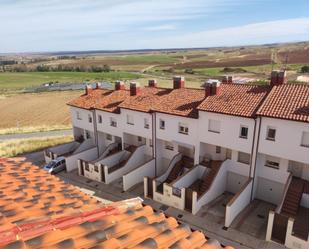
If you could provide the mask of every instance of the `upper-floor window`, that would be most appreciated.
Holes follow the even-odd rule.
[[[220,154],[221,152],[221,147],[220,146],[216,146],[216,154]]]
[[[250,164],[250,156],[251,158],[250,154],[242,152],[238,152],[238,162],[246,164]]]
[[[98,123],[100,123],[101,125],[102,121],[102,115],[98,115]]]
[[[189,131],[188,125],[183,123],[179,123],[179,128],[178,129],[179,133],[187,135]]]
[[[272,127],[267,127],[267,131],[266,138],[268,140],[275,141],[276,133],[276,129]]]
[[[111,117],[110,120],[110,125],[113,127],[117,127],[117,122],[115,118],[113,117]]]
[[[240,133],[239,137],[242,138],[247,139],[248,137],[248,127],[244,126],[241,126],[240,129]]]
[[[106,134],[106,139],[110,141],[112,141],[112,135],[108,134]]]
[[[210,119],[208,123],[208,131],[218,133],[220,133],[220,121],[216,120],[214,120]]]
[[[309,147],[309,132],[305,132],[305,130],[302,134],[302,137],[301,146],[308,147]]]
[[[144,118],[144,128],[149,129],[149,119],[148,118]]]
[[[160,129],[163,129],[164,131],[165,127],[165,121],[161,119],[160,118],[159,125]]]
[[[280,163],[280,159],[275,157],[269,156],[267,156],[265,162],[265,166],[268,167],[275,169],[279,169]]]
[[[134,125],[134,121],[133,116],[129,115],[127,115],[127,124]]]
[[[82,118],[79,111],[76,111],[77,120],[82,120]]]
[[[88,119],[89,123],[92,123],[92,115],[90,114],[88,114]]]
[[[174,146],[173,143],[169,142],[165,142],[165,149],[170,150],[174,151],[172,150],[174,150]]]

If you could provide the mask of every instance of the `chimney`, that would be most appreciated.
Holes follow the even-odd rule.
[[[140,94],[141,90],[139,83],[135,82],[131,82],[133,83],[130,83],[130,96],[135,96]]]
[[[227,82],[228,84],[232,84],[233,82],[233,77],[232,76],[228,76]]]
[[[211,88],[211,96],[215,95],[219,95],[220,93],[220,83],[218,82],[213,82]]]
[[[157,87],[157,83],[156,79],[152,79],[148,81],[148,86],[151,87]]]
[[[287,82],[286,75],[286,71],[284,70],[273,70],[271,74],[271,78],[270,85],[272,86],[276,86],[284,84]]]
[[[208,83],[209,82],[205,83],[205,98],[210,97],[208,96],[219,95],[220,93],[220,82],[216,82]]]
[[[205,98],[206,98],[210,96],[211,96],[211,90],[212,84],[210,83],[205,83]]]
[[[89,95],[94,89],[93,90],[92,86],[87,84],[85,88],[85,91],[86,95]]]
[[[173,88],[176,89],[184,88],[185,86],[185,78],[182,76],[177,76],[173,77]]]
[[[123,81],[116,81],[115,84],[115,90],[125,90],[125,85]]]
[[[228,76],[223,76],[222,83],[227,84],[228,82]]]

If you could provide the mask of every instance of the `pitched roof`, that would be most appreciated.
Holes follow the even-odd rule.
[[[207,240],[202,232],[191,230],[188,225],[180,224],[172,217],[168,218],[162,213],[157,213],[149,206],[143,206],[138,198],[104,205],[99,203],[89,196],[83,193],[76,188],[59,180],[56,176],[51,175],[21,158],[8,159],[0,157],[0,248],[16,248],[29,249],[40,248],[49,249],[64,248],[68,249],[79,248],[104,248],[108,249],[129,248],[137,248],[141,249],[152,248],[218,248],[213,241]]]
[[[154,103],[152,110],[163,113],[188,117],[193,118],[198,118],[198,112],[197,108],[202,102],[205,98],[205,91],[201,89],[185,88],[178,89],[172,89],[168,94],[162,94],[158,103]]]
[[[154,87],[144,87],[143,89],[142,87],[140,94],[135,96],[130,96],[132,97],[128,98],[122,103],[118,106],[121,108],[145,112],[149,112],[152,110],[153,106],[158,104],[161,100],[162,96],[163,96],[170,93],[173,89],[160,88]]]
[[[198,89],[183,88],[179,89],[160,88],[150,87],[142,87],[139,95],[134,96],[130,96],[130,92],[127,90],[122,90],[114,91],[116,90],[94,89],[87,95],[85,94],[69,102],[68,105],[69,105],[85,109],[97,109],[110,112],[119,112],[119,108],[123,108],[133,110],[145,112],[155,111],[165,113],[189,117],[193,118],[197,118],[198,112],[196,108],[203,100],[205,96],[204,94],[204,90]]]
[[[240,85],[242,84],[221,84],[220,89],[220,93],[216,95],[207,97],[198,108],[199,110],[204,111],[220,113],[224,114],[240,116],[247,117],[254,117],[257,111],[264,99],[270,91],[270,86]]]
[[[273,87],[273,88],[263,104],[259,110],[257,114],[263,116],[277,118],[299,121],[305,122],[309,122],[309,85],[293,84],[284,84],[282,85]]]
[[[115,113],[119,112],[119,105],[126,99],[130,97],[130,92],[126,90],[122,90],[114,91],[116,90],[98,89],[92,89],[88,95],[84,94],[77,98],[69,102],[68,105],[80,108],[87,109],[93,109],[93,108],[109,112],[115,112]]]

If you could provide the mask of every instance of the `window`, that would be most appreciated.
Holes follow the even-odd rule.
[[[110,125],[113,127],[117,127],[117,122],[115,118],[111,117],[110,120]]]
[[[275,157],[267,156],[265,162],[265,166],[268,167],[275,169],[279,169],[280,161],[280,159]]]
[[[153,144],[152,139],[149,139],[149,146],[152,147],[153,147]]]
[[[112,135],[108,134],[106,134],[106,139],[110,141],[112,141]]]
[[[245,139],[247,139],[248,135],[248,127],[242,126],[241,125],[240,132],[240,136],[238,137]]]
[[[88,171],[89,171],[89,165],[87,163],[85,166],[85,170]]]
[[[173,152],[174,148],[173,143],[169,142],[165,142],[165,149],[170,150],[172,150]]]
[[[304,132],[303,131],[302,136],[301,146],[308,147],[309,147],[309,132]]]
[[[102,124],[100,123],[102,123],[102,116],[100,115],[98,115],[98,123]]]
[[[92,123],[92,115],[90,114],[88,114],[88,119],[89,123]]]
[[[149,129],[149,122],[148,118],[144,118],[144,128]]]
[[[221,147],[220,146],[216,146],[216,153],[219,154],[221,153]]]
[[[138,142],[142,142],[142,137],[138,136],[137,138]]]
[[[160,129],[164,130],[165,128],[165,121],[161,119],[160,118],[159,125]]]
[[[220,121],[216,120],[211,120],[210,118],[208,125],[208,131],[216,133],[220,133]]]
[[[189,130],[188,125],[183,123],[179,123],[179,133],[183,134],[188,135]]]
[[[99,167],[96,165],[94,165],[94,170],[95,172],[99,172]]]
[[[76,115],[78,120],[82,120],[79,110],[78,112],[77,110]]]
[[[127,115],[127,124],[134,125],[134,121],[133,116],[129,115]]]
[[[89,131],[86,131],[85,134],[86,139],[89,139],[90,138],[90,134]]]
[[[238,152],[238,162],[246,164],[250,164],[250,154],[242,152]]]
[[[276,129],[271,127],[268,127],[267,130],[267,134],[266,139],[268,140],[275,141],[276,131]]]

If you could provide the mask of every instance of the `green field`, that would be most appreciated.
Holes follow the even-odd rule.
[[[23,88],[41,85],[41,84],[51,82],[57,82],[62,83],[64,82],[79,83],[87,81],[100,81],[105,80],[109,81],[122,80],[128,80],[142,77],[138,74],[126,72],[108,72],[104,73],[78,72],[27,72],[25,73],[0,73],[0,91],[13,90],[23,89]]]
[[[170,55],[160,54],[156,55],[134,55],[119,57],[117,59],[117,57],[114,59],[122,60],[134,63],[152,63],[159,64],[170,63],[179,62],[179,59],[176,58]]]

